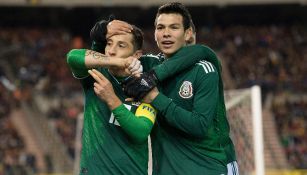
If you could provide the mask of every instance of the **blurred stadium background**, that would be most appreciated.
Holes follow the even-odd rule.
[[[158,53],[153,37],[153,23],[157,6],[169,1],[144,0],[71,0],[67,1],[57,0],[0,0],[0,175],[30,175],[34,174],[47,175],[73,174],[73,164],[75,160],[75,150],[80,148],[80,144],[76,144],[76,128],[78,116],[82,116],[83,104],[82,90],[77,80],[73,79],[66,63],[66,53],[73,48],[90,48],[89,30],[97,20],[106,18],[112,13],[119,19],[125,20],[142,28],[145,35],[145,52]],[[197,42],[205,44],[214,49],[219,56],[223,64],[223,76],[226,90],[248,88],[256,84],[261,87],[263,126],[265,173],[273,175],[307,175],[307,30],[307,0],[184,0],[183,3],[188,6],[197,29]],[[249,144],[239,139],[236,145],[238,154],[242,155],[239,166],[254,167],[248,162],[253,161],[253,155],[242,154],[242,150],[251,149]],[[247,117],[251,113],[244,110],[231,110],[229,115]],[[250,132],[249,127],[233,122],[233,128],[248,128],[237,132],[246,133]],[[251,171],[240,174],[256,174]]]

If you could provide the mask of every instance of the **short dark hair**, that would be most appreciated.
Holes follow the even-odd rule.
[[[137,50],[141,50],[143,46],[143,41],[144,39],[142,30],[135,26],[136,25],[131,25],[133,29],[131,32],[133,36],[133,40],[132,42],[134,46],[135,51]]]
[[[181,15],[183,18],[183,22],[184,30],[188,29],[191,25],[191,23],[192,19],[190,14],[188,10],[182,3],[177,2],[173,2],[171,3],[167,3],[159,7],[157,14],[156,13],[155,26],[157,23],[157,18],[162,14],[168,14],[173,13]]]

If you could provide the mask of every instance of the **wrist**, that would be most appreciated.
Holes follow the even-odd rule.
[[[150,99],[152,101],[158,96],[159,92],[154,90],[155,91],[151,92]]]
[[[122,104],[122,103],[119,98],[115,97],[117,98],[114,98],[111,100],[107,102],[107,104],[111,111],[112,110],[113,110]]]
[[[149,92],[143,99],[143,102],[148,103],[150,103],[158,96],[159,92],[157,88],[155,88],[150,91]]]
[[[125,63],[124,64],[124,60],[121,58],[114,57],[112,58],[108,57],[110,61],[110,66],[119,67],[119,68],[123,68]]]

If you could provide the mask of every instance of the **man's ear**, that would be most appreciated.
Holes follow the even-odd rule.
[[[190,28],[186,29],[185,34],[185,40],[186,42],[190,40],[191,37],[193,37],[193,34],[192,27],[188,27]]]
[[[135,51],[136,52],[132,55],[138,58],[140,58],[142,55],[142,50],[139,50]]]

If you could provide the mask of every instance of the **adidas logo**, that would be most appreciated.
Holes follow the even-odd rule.
[[[148,88],[149,84],[143,79],[141,79],[141,83],[140,84],[144,86],[147,86]]]

